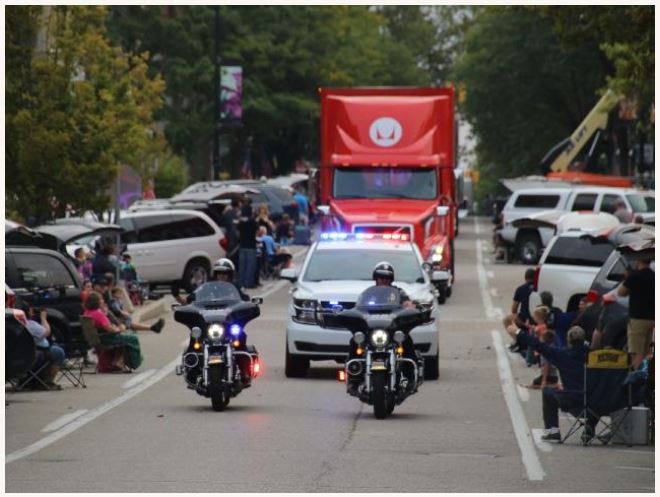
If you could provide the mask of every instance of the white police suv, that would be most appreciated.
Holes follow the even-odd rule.
[[[438,379],[438,342],[436,290],[423,264],[423,260],[416,245],[398,236],[363,234],[323,233],[320,240],[311,246],[301,267],[283,269],[280,276],[293,282],[288,310],[285,373],[287,377],[304,377],[307,373],[311,360],[335,360],[342,364],[348,355],[351,333],[335,324],[333,310],[353,308],[360,292],[374,284],[371,273],[378,262],[386,261],[393,265],[395,276],[394,285],[403,289],[413,301],[433,309],[431,322],[412,330],[411,334],[415,347],[425,358],[425,378]],[[447,272],[437,271],[431,273],[434,281],[448,278]]]

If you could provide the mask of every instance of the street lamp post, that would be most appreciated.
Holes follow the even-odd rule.
[[[212,180],[218,180],[220,172],[220,141],[221,119],[220,108],[221,104],[220,87],[221,83],[220,76],[220,64],[221,64],[219,43],[220,45],[220,24],[219,5],[214,6],[215,18],[215,27],[214,34],[215,44],[214,57],[215,71],[214,86],[215,104],[213,136],[213,176]]]

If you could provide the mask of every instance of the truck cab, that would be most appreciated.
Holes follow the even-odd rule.
[[[326,89],[321,90],[321,162],[319,172],[319,208],[323,230],[409,237],[418,247],[425,261],[430,263],[434,269],[447,271],[449,277],[446,283],[438,283],[439,303],[449,296],[454,277],[453,244],[457,214],[454,170],[455,158],[454,94],[452,88],[368,88]]]

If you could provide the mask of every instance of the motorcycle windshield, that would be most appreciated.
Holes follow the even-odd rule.
[[[195,303],[202,302],[221,302],[229,304],[242,301],[240,295],[234,285],[230,283],[221,281],[215,281],[213,282],[208,282],[202,285],[195,290]]]
[[[400,294],[397,288],[386,286],[373,286],[363,291],[356,301],[356,308],[368,312],[380,311],[382,312],[395,310],[401,308]]]

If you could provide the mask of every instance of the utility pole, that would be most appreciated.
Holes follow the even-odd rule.
[[[220,67],[221,62],[220,57],[220,22],[219,5],[214,6],[215,16],[215,25],[214,36],[215,42],[214,59],[215,69],[214,88],[215,102],[213,142],[213,176],[212,180],[218,180],[220,172],[220,142],[221,116],[220,112],[221,100],[220,96],[221,90]]]

